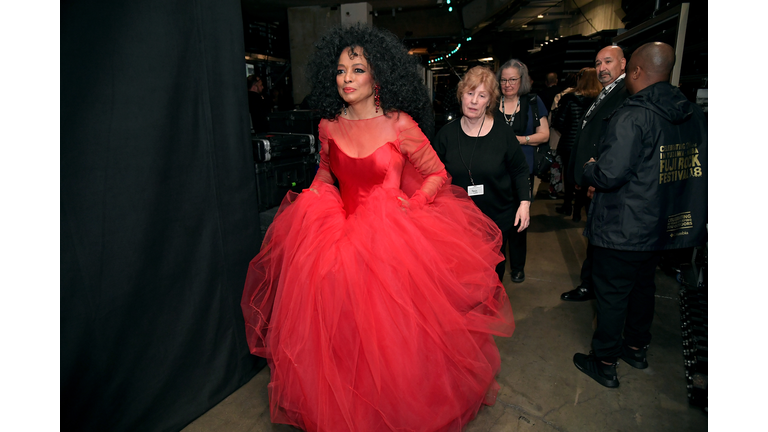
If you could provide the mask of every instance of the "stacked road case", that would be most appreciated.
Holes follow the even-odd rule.
[[[680,305],[684,360],[689,402],[693,405],[698,406],[707,412],[708,402],[708,316],[707,273],[707,246],[694,248],[692,263],[682,266],[679,278],[682,288],[680,292]]]

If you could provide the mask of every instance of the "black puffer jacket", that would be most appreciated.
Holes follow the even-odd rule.
[[[587,163],[583,173],[584,183],[596,188],[585,233],[592,245],[621,250],[647,251],[682,248],[701,244],[705,240],[707,219],[707,181],[708,171],[706,118],[701,109],[689,100],[675,87],[665,82],[654,84],[631,96],[612,114],[606,133],[600,143],[597,163]]]
[[[561,135],[558,145],[558,150],[564,150],[571,151],[575,142],[577,133],[580,129],[582,117],[595,99],[571,92],[562,96],[558,103],[558,107],[553,116],[552,121],[552,125]]]

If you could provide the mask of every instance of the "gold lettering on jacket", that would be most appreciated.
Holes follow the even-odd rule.
[[[667,225],[667,232],[676,231],[693,228],[693,223],[692,216],[690,211],[668,216]],[[676,233],[670,236],[685,235],[689,233],[684,231],[682,232]]]
[[[659,151],[660,164],[659,179],[659,184],[684,180],[693,177],[701,177],[704,173],[698,158],[699,154],[696,143],[681,143],[663,146],[660,146]]]

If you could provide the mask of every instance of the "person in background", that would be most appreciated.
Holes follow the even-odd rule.
[[[550,125],[552,120],[552,111],[556,110],[559,103],[560,98],[565,94],[574,90],[575,88],[578,77],[578,73],[571,72],[567,74],[565,81],[565,85],[566,89],[556,95],[550,108]]]
[[[254,74],[247,77],[248,100],[249,110],[251,121],[251,128],[254,133],[268,132],[269,126],[267,117],[271,111],[271,100],[265,96],[264,85],[263,79],[259,76]]]
[[[548,116],[548,121],[550,125],[550,148],[555,154],[555,158],[550,171],[549,198],[554,200],[560,198],[559,194],[564,193],[564,189],[565,180],[563,174],[567,169],[557,151],[560,138],[560,133],[552,127],[552,123],[560,98],[565,94],[574,90],[576,85],[577,73],[570,72],[566,75],[565,82],[566,89],[556,95],[553,99]]]
[[[536,95],[530,94],[531,82],[526,65],[516,59],[511,59],[502,65],[497,73],[502,95],[497,118],[512,129],[521,145],[529,167],[529,179],[532,198],[535,198],[537,180],[533,173],[535,147],[543,143],[549,143],[549,127],[547,119],[548,112],[541,99]]]
[[[607,123],[604,119],[623,103],[628,96],[624,83],[626,60],[621,48],[615,45],[605,47],[598,52],[595,62],[597,77],[603,87],[599,95],[586,112],[575,140],[568,169],[568,175],[573,177],[575,193],[574,214],[573,221],[581,221],[581,209],[583,205],[589,208],[589,201],[587,195],[587,187],[581,187],[582,166],[590,159],[597,156],[597,144],[604,133]],[[592,277],[592,246],[588,243],[586,253],[586,257],[582,265],[581,274],[581,284],[571,291],[561,294],[561,299],[567,301],[587,301],[595,298]]]
[[[557,73],[551,72],[546,75],[545,83],[546,87],[538,94],[548,109],[552,106],[555,96],[562,91],[559,86],[558,77]]]
[[[526,258],[526,246],[525,237],[530,218],[529,210],[531,199],[528,177],[529,170],[517,138],[507,126],[494,116],[499,95],[498,83],[492,71],[486,67],[476,66],[468,71],[458,85],[457,97],[461,105],[462,117],[449,123],[439,131],[433,143],[434,148],[452,178],[452,183],[465,189],[480,210],[494,221],[504,235],[501,250],[506,259],[495,267],[500,281],[504,278],[506,262],[508,258],[513,282],[519,283],[525,279],[524,270]],[[509,244],[509,255],[506,250]]]
[[[577,134],[580,129],[582,117],[602,89],[597,77],[596,68],[583,68],[579,73],[576,88],[561,97],[558,108],[554,110],[556,114],[552,120],[552,125],[561,135],[558,145],[557,152],[565,169],[564,178],[565,189],[563,205],[555,208],[556,212],[570,217],[572,210],[572,201],[574,197],[574,189],[573,176],[569,176],[567,171],[570,161],[572,150]]]
[[[597,299],[597,326],[591,342],[592,350],[589,354],[576,353],[572,360],[578,369],[602,385],[611,388],[619,387],[616,369],[618,357],[633,368],[644,369],[648,367],[647,355],[655,303],[655,270],[663,251],[694,247],[703,244],[706,238],[707,210],[708,144],[706,117],[701,109],[685,97],[679,89],[668,82],[675,60],[674,49],[666,43],[654,42],[642,45],[633,53],[626,71],[626,88],[631,96],[612,115],[600,143],[597,158],[590,159],[583,169],[583,185],[593,187],[595,191],[585,233],[594,249],[593,277]]]

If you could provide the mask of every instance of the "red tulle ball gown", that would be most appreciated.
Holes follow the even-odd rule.
[[[310,190],[286,196],[264,240],[260,253],[250,262],[242,303],[251,353],[267,358],[272,377],[268,388],[272,422],[291,424],[308,431],[458,431],[476,415],[482,404],[493,404],[499,387],[495,380],[500,364],[499,352],[492,335],[511,336],[514,329],[512,310],[494,267],[500,260],[501,235],[494,223],[477,209],[464,190],[450,184],[444,167],[413,119],[405,113],[395,113],[364,120],[324,120],[320,122],[321,165]],[[332,185],[336,177],[339,189]]]

